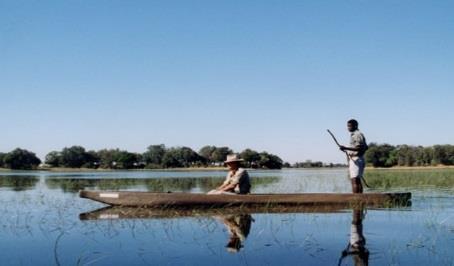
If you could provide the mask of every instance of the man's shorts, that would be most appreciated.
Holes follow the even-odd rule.
[[[351,179],[356,178],[361,178],[363,177],[365,165],[365,161],[363,157],[352,157],[349,161],[349,171],[350,177]]]

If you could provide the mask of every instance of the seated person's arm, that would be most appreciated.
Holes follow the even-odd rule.
[[[229,185],[229,184],[228,180],[225,180],[220,186],[215,189],[221,191],[225,188],[223,187],[225,187]]]
[[[231,191],[235,189],[235,188],[240,182],[244,175],[244,171],[238,171],[234,177],[234,178],[231,179],[230,183],[225,184],[225,185],[222,189],[222,191]]]
[[[226,183],[228,184],[224,184],[220,186],[217,190],[222,191],[229,191],[233,190],[236,186],[238,184],[234,183]]]
[[[216,189],[219,191],[230,191],[234,190],[236,186],[240,183],[240,179],[243,178],[244,172],[245,171],[238,171],[233,179],[229,180],[231,181],[226,180],[221,186]]]

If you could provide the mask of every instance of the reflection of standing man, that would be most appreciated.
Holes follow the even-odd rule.
[[[366,240],[363,234],[363,227],[362,223],[364,212],[363,214],[363,209],[354,209],[353,212],[352,222],[351,226],[350,239],[349,243],[346,249],[342,252],[342,256],[339,262],[339,266],[341,265],[342,259],[348,256],[352,256],[353,261],[355,266],[368,266],[369,252],[367,248],[365,248]]]
[[[218,218],[224,223],[228,230],[229,234],[229,240],[226,247],[229,252],[237,252],[243,247],[242,244],[245,240],[250,232],[251,224],[253,220],[252,216],[249,214],[243,214],[239,215],[234,215],[222,216]]]
[[[364,135],[359,131],[358,126],[358,121],[352,119],[347,122],[347,127],[349,132],[351,133],[350,146],[340,146],[341,150],[347,153],[349,168],[349,172],[352,185],[352,193],[363,193],[363,187],[361,181],[363,177],[364,172],[365,164],[364,154],[368,148]]]

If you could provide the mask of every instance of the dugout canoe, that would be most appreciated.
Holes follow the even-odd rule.
[[[158,207],[162,208],[171,207],[187,208],[198,207],[215,207],[238,206],[269,206],[282,205],[286,206],[305,205],[309,206],[330,205],[339,205],[346,206],[350,205],[373,206],[380,206],[396,204],[404,204],[411,200],[411,193],[407,192],[403,193],[365,193],[361,194],[343,193],[310,193],[288,194],[258,194],[236,195],[210,195],[199,193],[191,193],[177,192],[167,193],[145,192],[117,191],[95,191],[83,190],[79,193],[81,198],[86,198],[112,206],[143,207]]]

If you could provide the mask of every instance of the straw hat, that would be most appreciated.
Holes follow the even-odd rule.
[[[228,155],[227,156],[226,161],[224,161],[225,164],[235,162],[241,162],[245,160],[239,158],[238,154],[230,154]]]
[[[239,252],[239,251],[243,246],[240,239],[234,236],[231,236],[228,243],[227,243],[226,247],[227,251],[231,253],[235,253]]]

